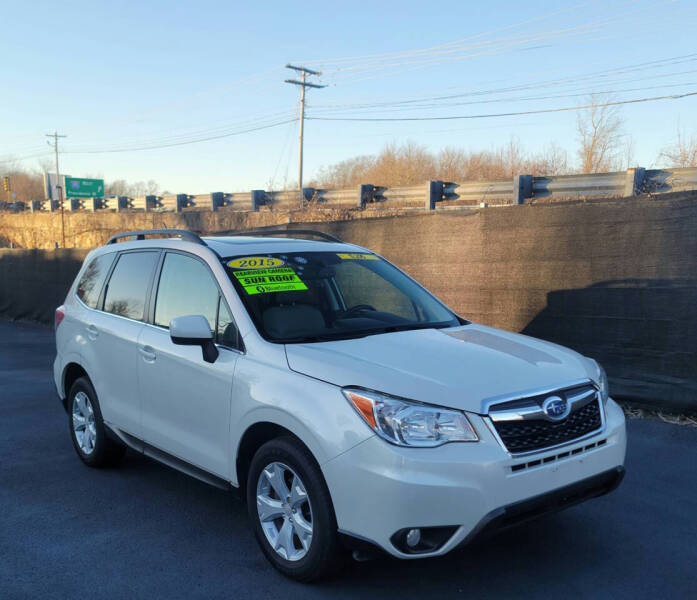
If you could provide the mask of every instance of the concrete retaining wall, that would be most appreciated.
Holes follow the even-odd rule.
[[[75,277],[85,257],[89,251],[84,249],[72,249],[51,251],[45,250],[18,250],[0,249],[0,316],[12,319],[23,319],[48,323],[53,323],[55,308],[63,303],[68,289]]]
[[[697,199],[685,198],[668,200],[639,199],[514,206],[456,213],[431,212],[408,216],[311,224],[316,228],[375,250],[411,274],[466,318],[482,323],[562,343],[604,363],[611,379],[612,392],[654,406],[697,412]],[[0,311],[8,316],[48,321],[78,268],[83,251],[53,252],[0,250]]]

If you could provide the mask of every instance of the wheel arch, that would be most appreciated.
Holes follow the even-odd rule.
[[[75,361],[69,361],[63,369],[62,379],[61,383],[63,392],[62,397],[63,408],[67,411],[67,398],[71,387],[76,380],[81,377],[86,377],[91,380],[84,366]]]
[[[267,442],[280,437],[288,436],[293,438],[303,445],[314,460],[320,472],[324,476],[321,466],[322,458],[318,456],[317,444],[308,444],[298,430],[288,423],[280,424],[277,420],[265,419],[252,423],[245,429],[238,442],[235,455],[234,473],[240,493],[241,499],[246,497],[245,491],[248,473],[252,458],[258,449]]]

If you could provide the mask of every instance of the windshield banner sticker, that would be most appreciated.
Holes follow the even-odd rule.
[[[338,253],[337,256],[344,260],[379,260],[379,257],[373,254],[363,253]]]
[[[237,271],[233,273],[248,295],[253,295],[263,293],[306,290],[308,289],[292,268],[286,267],[281,268],[268,268],[262,269]]]
[[[251,257],[247,257],[230,260],[227,264],[230,268],[249,269],[256,269],[282,266],[285,264],[283,260],[277,258],[273,258],[260,256],[253,256]]]

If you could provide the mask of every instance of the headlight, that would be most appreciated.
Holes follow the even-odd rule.
[[[388,442],[401,446],[434,447],[450,442],[467,442],[478,441],[478,437],[464,413],[459,411],[422,404],[393,397],[374,392],[370,392],[354,388],[345,388],[343,393],[352,405],[374,431]]]
[[[609,397],[609,388],[607,376],[605,371],[601,365],[595,360],[591,359],[595,366],[597,370],[597,380],[596,382],[599,388],[603,404],[605,404]]]

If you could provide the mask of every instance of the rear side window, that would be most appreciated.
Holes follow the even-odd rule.
[[[216,327],[216,318],[219,292],[217,286],[207,268],[199,260],[175,253],[168,253],[165,258],[160,277],[155,309],[155,316],[154,321],[156,325],[168,327],[171,319],[182,316],[191,315],[203,315],[208,319],[212,333]]]
[[[168,328],[172,318],[189,315],[204,315],[208,321],[217,343],[235,348],[239,347],[238,332],[228,309],[220,294],[217,284],[207,267],[197,259],[176,253],[168,253],[165,257],[160,276],[155,306],[154,324]]]
[[[107,274],[116,254],[110,253],[99,256],[95,258],[89,263],[82,276],[77,286],[76,293],[79,299],[86,305],[91,308],[97,308],[100,294]]]
[[[153,271],[159,256],[159,252],[134,252],[121,254],[109,281],[105,297],[104,311],[137,320],[143,320],[144,316],[147,291]]]

